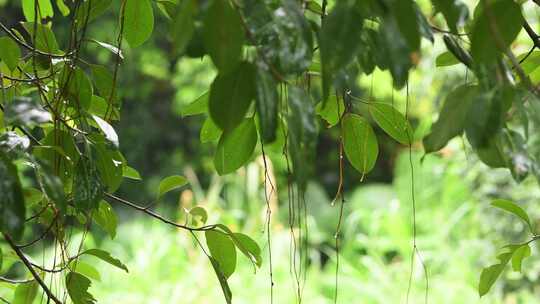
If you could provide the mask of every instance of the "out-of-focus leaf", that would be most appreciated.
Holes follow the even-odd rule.
[[[261,267],[262,263],[261,250],[257,243],[251,238],[247,235],[240,233],[233,233],[234,239],[232,240],[239,243],[235,245],[240,249],[240,251],[244,253],[249,260],[254,262],[258,267]]]
[[[85,24],[87,24],[106,12],[110,6],[113,0],[93,0],[91,1],[84,1],[76,11],[77,26],[78,30],[83,29]]]
[[[11,303],[14,304],[32,304],[37,295],[37,292],[39,287],[37,281],[33,281],[31,282],[18,284],[16,288],[15,289],[14,297]]]
[[[191,39],[195,29],[194,22],[194,17],[197,11],[198,2],[194,0],[187,0],[181,2],[178,9],[178,12],[174,18],[172,24],[172,28],[171,33],[175,50],[176,53],[181,54]]]
[[[433,0],[433,4],[434,4],[437,11],[442,12],[447,22],[448,26],[453,33],[458,33],[458,28],[463,26],[467,20],[469,16],[469,12],[467,6],[463,1],[459,0],[451,0],[453,1],[445,0]]]
[[[83,261],[79,260],[70,263],[73,270],[73,271],[83,275],[84,276],[93,280],[100,281],[101,281],[101,276],[98,270],[93,266]]]
[[[158,192],[157,196],[158,198],[162,196],[166,193],[179,188],[187,184],[188,183],[187,179],[183,176],[177,175],[173,175],[175,176],[170,176],[163,179],[160,183],[158,188]]]
[[[291,158],[293,170],[293,176],[301,191],[305,190],[308,180],[312,175],[315,159],[315,150],[317,142],[318,131],[314,105],[309,95],[303,90],[297,87],[290,86],[288,90],[288,103],[290,108],[289,115],[287,119],[288,133],[288,146]]]
[[[0,229],[10,235],[15,239],[19,239],[22,235],[24,229],[25,217],[25,204],[21,184],[17,173],[17,169],[5,155],[0,151]]]
[[[37,23],[37,26],[32,22],[23,22],[22,24],[24,28],[28,34],[32,39],[32,41],[36,49],[44,52],[49,53],[60,55],[63,53],[60,50],[54,33],[50,27],[42,24]],[[34,35],[34,27],[37,27],[36,33]]]
[[[255,124],[253,119],[245,119],[243,122],[231,131],[227,131],[222,134],[215,152],[214,161],[214,165],[218,174],[222,175],[234,172],[248,161],[252,155],[257,142],[257,136]]]
[[[464,85],[459,87],[458,87],[448,94],[440,111],[438,120],[432,125],[431,132],[423,140],[425,151],[427,153],[437,151],[444,147],[450,139],[461,134],[465,127],[467,114],[475,96],[479,92],[476,86]]]
[[[154,27],[154,18],[152,5],[150,0],[128,0],[125,2],[124,15],[124,37],[132,48],[140,46],[150,38]]]
[[[378,142],[373,130],[368,122],[360,116],[355,114],[346,114],[343,118],[343,145],[346,157],[355,169],[364,174],[372,170],[376,162],[378,155]]]
[[[244,30],[242,26],[241,16],[231,5],[229,1],[219,0],[211,3],[204,18],[203,36],[204,44],[214,64],[221,73],[225,73],[232,72],[240,62],[242,53],[242,48],[244,41]]]
[[[0,150],[9,155],[11,154],[15,154],[26,151],[30,145],[30,141],[27,136],[22,136],[13,131],[10,131],[0,134]]]
[[[66,288],[71,299],[74,304],[93,304],[97,301],[88,291],[91,285],[91,281],[85,276],[77,272],[71,272],[67,273],[65,281]]]
[[[394,1],[394,12],[395,18],[398,26],[403,36],[407,42],[409,49],[414,52],[419,50],[420,46],[420,34],[417,15],[415,4],[414,0],[400,0],[398,1]]]
[[[470,54],[465,50],[455,38],[449,35],[444,35],[443,40],[449,52],[457,59],[462,63],[466,65],[467,67],[472,68],[473,64],[473,61]]]
[[[199,222],[203,225],[205,224],[208,218],[208,215],[206,209],[202,208],[204,207],[197,206],[195,207],[194,207],[189,210],[189,214],[191,215],[193,220],[192,221],[194,225],[197,225],[197,222]]]
[[[211,230],[205,231],[206,242],[211,255],[215,259],[219,266],[225,278],[229,278],[234,272],[236,267],[236,249],[234,244],[230,237],[224,233]]]
[[[69,7],[64,3],[64,0],[56,0],[56,5],[59,10],[63,16],[67,16],[69,15],[70,11]]]
[[[214,123],[223,130],[226,131],[233,129],[243,121],[252,101],[256,94],[255,81],[256,73],[255,68],[251,63],[243,62],[232,72],[225,74],[218,74],[211,85],[209,99],[209,113]]]
[[[224,274],[219,263],[216,259],[211,256],[209,256],[209,258],[213,267],[217,277],[220,283],[224,296],[226,300],[227,304],[231,304],[232,302],[232,293],[229,286],[227,281],[227,277]]]
[[[480,14],[475,18],[471,33],[471,52],[474,59],[478,62],[489,64],[495,62],[498,56],[505,50],[506,50],[515,39],[521,30],[524,19],[521,12],[521,6],[514,1],[500,0],[484,1],[480,3]]]
[[[269,72],[260,66],[257,68],[256,79],[256,93],[255,97],[258,117],[260,122],[261,136],[264,142],[267,143],[274,141],[276,137],[278,109],[278,101],[277,86],[275,80]]]
[[[124,165],[123,167],[122,176],[133,180],[142,180],[142,179],[138,171],[130,166]]]
[[[18,66],[18,62],[21,56],[20,48],[17,44],[12,38],[8,37],[0,37],[0,60],[4,62],[11,71],[16,70],[14,69]]]

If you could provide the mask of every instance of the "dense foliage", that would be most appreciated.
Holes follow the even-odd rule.
[[[137,204],[115,194],[123,179],[142,180],[120,151],[121,140],[112,126],[121,118],[122,101],[117,88],[125,66],[124,51],[143,47],[153,34],[156,13],[169,21],[169,53],[176,58],[209,56],[217,72],[207,91],[182,111],[183,116],[205,115],[199,140],[215,143],[214,170],[221,175],[233,173],[259,154],[263,156],[268,208],[274,186],[267,170],[266,151],[281,151],[286,163],[290,228],[295,240],[291,255],[299,300],[306,263],[308,202],[305,198],[308,182],[315,174],[317,139],[323,132],[336,132],[338,184],[334,202],[340,202],[341,211],[336,226],[335,246],[338,256],[344,197],[344,167],[350,164],[364,179],[376,165],[380,147],[374,124],[396,142],[411,149],[419,143],[409,117],[409,76],[422,60],[422,43],[433,43],[435,35],[441,35],[448,51],[436,58],[437,66],[463,65],[468,71],[461,84],[448,93],[429,134],[422,141],[426,154],[442,150],[452,138],[464,135],[480,160],[492,168],[507,168],[518,183],[529,175],[540,176],[537,126],[539,122],[537,88],[539,51],[534,51],[540,40],[523,14],[524,1],[498,0],[478,0],[473,12],[461,1],[432,0],[433,16],[426,14],[414,0],[325,1],[265,0],[126,0],[115,3],[109,0],[63,1],[23,0],[20,5],[25,20],[12,24],[0,23],[4,36],[0,37],[1,130],[0,137],[0,229],[8,246],[29,271],[30,279],[12,282],[18,284],[13,303],[31,303],[39,288],[54,302],[93,303],[97,300],[87,291],[95,277],[92,267],[79,261],[80,256],[92,256],[126,271],[124,263],[99,248],[85,249],[84,237],[76,247],[71,244],[71,227],[78,226],[87,231],[93,222],[115,237],[117,219],[110,202],[119,203],[191,234],[207,257],[218,278],[227,303],[233,301],[228,279],[235,272],[238,251],[256,267],[262,265],[261,248],[249,237],[220,224],[206,224],[208,212],[198,205],[186,211],[185,223],[180,224],[153,211],[152,207],[167,193],[188,184],[185,176],[173,175],[160,180],[153,203]],[[530,230],[530,241],[505,246],[498,263],[481,271],[478,293],[486,294],[509,262],[519,272],[523,259],[531,255],[529,244],[537,239],[536,230],[527,213],[511,200],[497,199],[492,204],[521,218]],[[407,95],[404,114],[392,103],[357,96],[357,76],[372,74],[376,69],[390,71],[393,87]],[[61,250],[51,269],[30,260],[23,251],[51,234]],[[88,30],[99,26],[100,18],[108,12],[116,15],[115,41],[97,41]],[[512,46],[523,28],[531,40],[531,52],[515,55]],[[108,64],[96,64],[92,53],[96,46],[112,53]],[[62,276],[63,288],[55,291],[46,280]],[[413,253],[420,258],[413,221]],[[32,225],[42,226],[41,232],[30,232]],[[270,246],[270,214],[266,229]],[[198,240],[203,232],[206,245]]]

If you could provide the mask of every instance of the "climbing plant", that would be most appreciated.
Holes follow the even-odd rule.
[[[421,140],[425,153],[437,153],[453,138],[463,135],[480,160],[492,168],[506,168],[518,183],[530,175],[540,177],[538,133],[540,102],[537,85],[540,79],[538,66],[540,39],[526,17],[522,6],[539,7],[540,1],[482,0],[473,2],[438,0],[424,1],[402,0],[118,0],[21,0],[21,21],[10,25],[0,20],[0,172],[0,231],[11,252],[24,266],[29,274],[23,279],[0,278],[16,285],[13,303],[31,303],[39,288],[53,303],[96,303],[89,291],[94,273],[91,266],[78,260],[82,256],[92,256],[128,272],[127,266],[104,250],[85,247],[84,238],[74,251],[69,228],[77,225],[87,232],[91,224],[99,225],[114,239],[117,219],[111,204],[121,204],[184,231],[194,238],[217,275],[227,304],[233,300],[227,281],[236,268],[237,253],[245,256],[256,268],[263,264],[260,246],[249,237],[218,223],[206,224],[208,215],[200,205],[186,211],[187,221],[180,224],[157,213],[152,207],[166,193],[185,186],[188,180],[179,174],[161,179],[154,203],[136,203],[115,194],[123,179],[142,180],[120,151],[122,143],[113,126],[121,119],[122,99],[117,90],[127,49],[137,52],[152,36],[156,14],[162,14],[168,23],[170,51],[176,57],[209,57],[218,73],[205,93],[185,108],[182,115],[204,115],[206,119],[201,130],[201,142],[215,142],[214,167],[218,175],[232,174],[260,153],[265,161],[265,146],[272,145],[282,149],[288,172],[289,222],[294,240],[293,265],[299,302],[302,296],[301,283],[305,276],[307,236],[305,216],[309,202],[304,201],[307,182],[312,176],[318,135],[333,128],[339,130],[337,163],[340,177],[335,202],[341,202],[340,220],[336,230],[336,249],[339,259],[339,236],[343,206],[343,167],[350,165],[366,177],[375,166],[379,151],[374,125],[400,144],[416,150],[415,126],[409,122],[408,77],[423,59],[422,48],[430,48],[440,35],[447,51],[436,58],[437,67],[460,65],[464,67],[463,84],[453,88],[444,101],[428,135]],[[528,216],[517,204],[503,199],[492,202],[494,206],[519,216],[530,227],[531,241],[506,246],[498,257],[500,262],[483,270],[479,282],[479,295],[486,294],[509,262],[519,272],[523,259],[530,255],[530,244],[539,238]],[[401,112],[391,103],[355,96],[358,75],[371,75],[376,69],[390,72],[395,90],[405,89],[407,96],[406,112]],[[24,250],[42,241],[50,235],[59,249],[52,267],[32,261]],[[88,28],[100,26],[100,17],[106,13],[116,14],[115,41],[99,41],[92,37]],[[88,54],[90,44],[112,52],[110,64],[97,65]],[[529,37],[530,52],[515,54],[513,46],[520,35]],[[50,278],[62,278],[62,288],[51,289]],[[272,294],[271,250],[269,245],[270,298]],[[413,239],[414,254],[420,253]]]

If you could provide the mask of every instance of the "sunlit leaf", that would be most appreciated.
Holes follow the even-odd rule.
[[[163,179],[160,183],[158,189],[158,194],[157,196],[158,198],[162,196],[166,193],[179,188],[187,184],[188,183],[187,179],[183,176],[177,175],[173,175],[175,176],[170,176]]]
[[[255,124],[253,119],[245,119],[242,123],[232,130],[224,132],[221,136],[214,157],[214,165],[218,174],[222,175],[234,172],[245,164],[251,157],[257,142],[257,136]]]
[[[66,275],[65,282],[66,288],[68,292],[69,296],[74,304],[91,304],[96,303],[96,300],[88,291],[91,285],[91,282],[88,278],[81,274],[76,272],[70,272]]]
[[[15,41],[11,38],[7,37],[0,37],[0,60],[4,62],[12,72],[18,66],[18,62],[21,56],[21,52],[19,47]]]
[[[501,209],[511,213],[517,216],[523,220],[528,226],[531,231],[534,231],[533,227],[528,215],[527,214],[520,206],[513,202],[508,200],[500,199],[496,199],[490,204],[493,206]]]
[[[236,267],[236,249],[234,244],[230,237],[223,233],[211,230],[205,231],[206,242],[211,255],[215,259],[219,266],[219,269],[222,271],[225,278],[229,278],[234,272]]]
[[[369,103],[369,110],[371,115],[377,124],[391,137],[400,143],[406,145],[411,144],[413,134],[413,130],[405,116],[398,111],[390,104],[378,103]]]
[[[372,128],[366,120],[360,116],[355,114],[346,114],[343,118],[343,144],[346,157],[355,169],[362,173],[366,173],[372,170],[377,159],[379,150],[377,139]]]
[[[99,249],[90,249],[81,253],[81,255],[86,254],[94,256],[106,262],[123,270],[127,272],[129,272],[127,266],[120,261],[119,259],[112,257],[110,253],[106,251]]]

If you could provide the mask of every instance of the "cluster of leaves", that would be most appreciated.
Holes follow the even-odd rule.
[[[256,267],[261,265],[259,246],[247,236],[232,232],[224,225],[192,226],[175,224],[144,208],[112,195],[125,178],[140,180],[138,172],[129,166],[119,149],[120,143],[112,123],[120,119],[121,100],[116,87],[126,41],[130,49],[139,47],[152,37],[156,12],[163,14],[170,24],[170,42],[176,56],[210,57],[218,73],[207,92],[184,109],[184,115],[207,115],[200,136],[201,142],[216,142],[214,165],[218,174],[234,173],[255,155],[257,146],[275,145],[285,153],[293,182],[302,194],[312,173],[320,116],[328,126],[340,128],[340,139],[346,158],[355,169],[364,175],[374,167],[378,156],[378,144],[371,120],[400,144],[411,145],[413,130],[406,117],[391,104],[357,98],[349,93],[360,74],[370,75],[376,69],[390,71],[395,89],[407,86],[409,73],[420,61],[422,38],[433,43],[433,27],[414,0],[345,0],[341,1],[251,0],[123,0],[117,7],[109,0],[91,0],[70,2],[22,0],[22,9],[26,20],[11,28],[1,23],[5,36],[0,38],[0,74],[2,115],[0,121],[0,231],[20,241],[24,229],[33,219],[48,228],[64,244],[67,219],[74,216],[86,228],[93,221],[115,237],[116,216],[105,198],[125,204],[165,222],[193,232],[204,231],[210,260],[217,274],[228,303],[232,297],[226,279],[233,273],[238,248]],[[439,151],[453,138],[464,133],[480,159],[490,167],[508,167],[518,182],[537,170],[538,150],[526,144],[535,137],[528,130],[535,125],[537,93],[532,80],[537,65],[526,63],[539,54],[514,56],[510,47],[526,23],[520,3],[507,0],[480,0],[473,15],[462,1],[431,0],[436,13],[442,15],[448,30],[442,30],[448,51],[437,58],[438,66],[463,64],[475,75],[448,95],[430,134],[423,141],[426,153]],[[66,260],[66,288],[74,303],[91,303],[95,300],[87,291],[91,276],[77,271]],[[100,16],[114,7],[118,8],[118,38],[116,42],[98,41],[87,35],[87,28],[97,23]],[[89,43],[113,52],[113,68],[88,62],[81,56]],[[173,176],[162,180],[157,197],[186,184],[184,177]],[[63,44],[57,40],[54,29],[57,19],[70,19],[69,36]],[[187,212],[205,222],[207,217],[203,208],[197,207]],[[369,115],[358,112],[358,104],[367,105]],[[538,36],[525,27],[536,46]],[[41,283],[31,264],[27,264],[36,281]],[[520,246],[511,251],[525,256]],[[32,181],[21,185],[21,175]],[[20,251],[21,247],[13,242],[12,250]],[[28,210],[36,214],[27,220]]]

